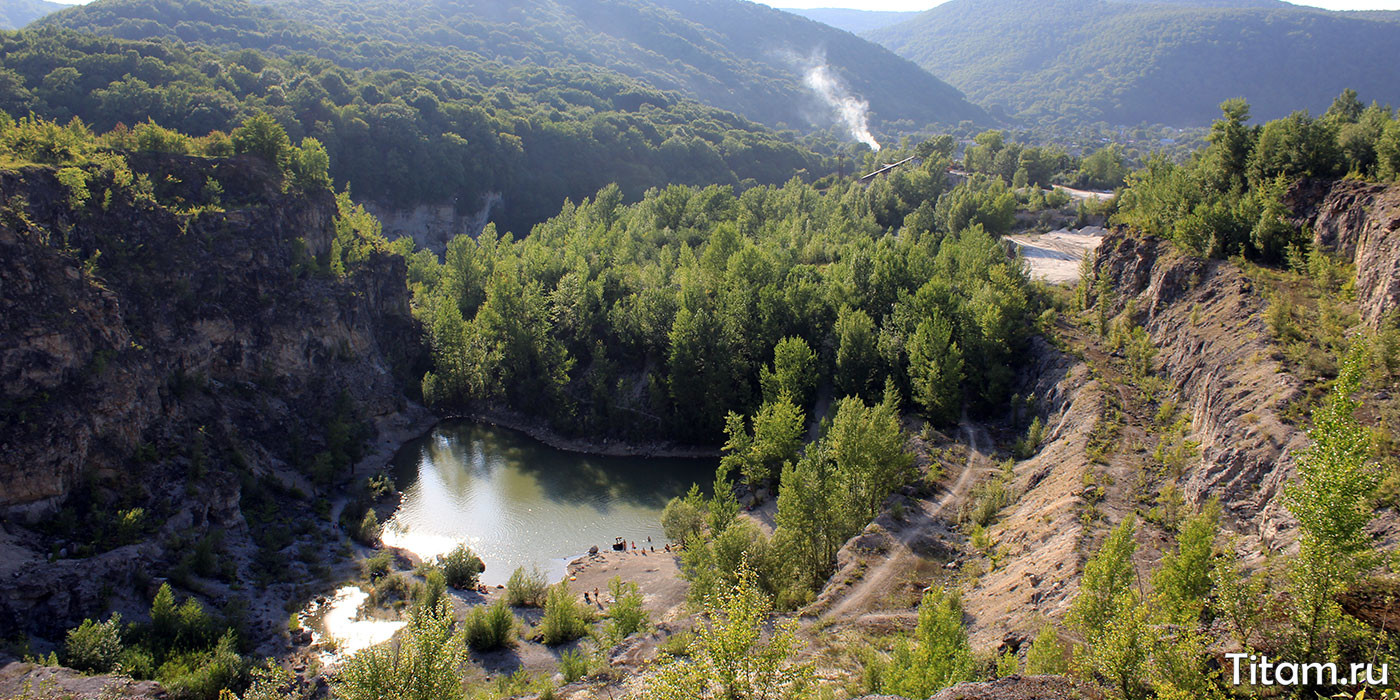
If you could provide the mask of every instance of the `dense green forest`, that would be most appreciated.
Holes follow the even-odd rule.
[[[20,28],[39,18],[63,8],[64,5],[44,0],[2,0],[0,4],[0,30],[11,30]]]
[[[1129,176],[1115,220],[1150,234],[1168,238],[1199,254],[1220,257],[1240,254],[1276,264],[1302,255],[1312,241],[1288,219],[1292,214],[1285,200],[1290,188],[1303,178],[1334,178],[1343,176],[1384,180],[1400,178],[1400,122],[1388,107],[1362,104],[1355,91],[1348,90],[1338,97],[1320,118],[1301,112],[1260,125],[1248,125],[1252,107],[1241,99],[1227,100],[1220,107],[1224,115],[1212,125],[1207,145],[1183,165],[1155,156],[1143,169]]]
[[[460,77],[483,59],[523,69],[604,69],[630,76],[655,89],[677,91],[689,98],[773,126],[801,129],[834,123],[833,114],[802,83],[814,51],[821,51],[852,92],[870,102],[875,125],[909,130],[933,123],[954,124],[962,120],[986,121],[985,113],[948,85],[887,50],[839,30],[754,3],[719,0],[613,1],[541,0],[519,3],[427,1],[401,3],[310,0],[251,5],[240,0],[102,0],[46,18],[42,23],[129,38],[173,38],[231,48],[258,48],[281,54],[305,52],[350,68],[398,69]]]
[[[1244,96],[1262,118],[1279,118],[1298,108],[1324,109],[1333,95],[1349,87],[1385,102],[1400,101],[1400,81],[1394,71],[1376,70],[1400,52],[1400,23],[1279,3],[1212,2],[1136,3],[1095,0],[952,0],[905,22],[870,32],[866,35],[961,88],[977,103],[1031,121],[1105,121],[1116,124],[1159,123],[1186,127],[1208,124],[1221,100]]]
[[[781,187],[755,187],[737,196],[729,186],[655,189],[629,207],[614,186],[561,212],[519,240],[488,230],[476,239],[457,238],[440,264],[429,254],[417,253],[409,268],[419,311],[430,331],[435,367],[423,384],[430,403],[499,402],[531,414],[547,416],[568,432],[709,442],[719,439],[727,411],[749,412],[773,395],[763,377],[797,370],[783,364],[803,356],[800,374],[838,396],[880,397],[888,379],[920,409],[940,420],[955,419],[965,399],[975,408],[996,406],[1005,396],[1012,376],[1008,361],[1023,338],[1030,306],[1025,278],[997,240],[974,222],[1006,204],[977,183],[946,191],[947,152],[929,158],[921,169],[899,174],[870,189],[845,181],[820,191],[795,179]],[[816,395],[808,389],[792,397],[807,405]],[[782,348],[806,350],[774,356]]]
[[[557,211],[564,198],[580,199],[615,181],[629,198],[639,197],[646,188],[667,183],[741,185],[821,174],[823,159],[809,149],[740,117],[654,90],[612,73],[579,69],[553,69],[474,62],[472,76],[436,79],[400,70],[348,70],[328,60],[297,54],[286,60],[250,50],[222,53],[169,41],[132,41],[46,29],[0,35],[0,110],[64,120],[77,115],[103,131],[121,123],[131,126],[149,120],[192,135],[229,130],[256,111],[271,114],[296,141],[305,136],[317,138],[332,156],[331,176],[359,197],[392,206],[455,202],[460,212],[477,211],[486,192],[504,193],[503,228],[522,230]]]

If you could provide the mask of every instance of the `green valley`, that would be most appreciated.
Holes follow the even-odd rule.
[[[1341,15],[1263,0],[945,4],[876,32],[941,61],[994,118],[935,76],[847,32],[743,0],[480,1],[100,0],[0,34],[0,698],[194,700],[1144,700],[1396,697],[1378,671],[1400,665],[1400,573],[1394,540],[1400,506],[1400,114],[1386,105],[1391,20],[1383,12]]]

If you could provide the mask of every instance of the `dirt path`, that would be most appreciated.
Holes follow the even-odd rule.
[[[1115,192],[1111,191],[1081,189],[1063,186],[1056,186],[1065,191],[1073,200],[1086,200],[1091,199],[1099,201],[1106,201],[1111,199],[1115,196]]]
[[[933,539],[941,532],[945,531],[955,515],[954,510],[965,498],[975,483],[995,468],[993,462],[981,449],[982,440],[986,437],[984,429],[971,423],[965,416],[959,425],[959,435],[969,450],[968,457],[952,486],[937,499],[916,501],[918,510],[906,516],[900,528],[888,532],[894,544],[877,565],[870,569],[821,616],[828,619],[839,619],[881,609],[883,600],[909,575],[928,561],[916,551],[917,542]]]

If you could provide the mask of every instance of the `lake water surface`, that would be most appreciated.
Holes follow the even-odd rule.
[[[488,585],[504,584],[516,567],[538,566],[554,582],[563,576],[567,561],[586,553],[591,545],[607,550],[617,536],[642,546],[648,536],[659,550],[665,541],[659,516],[667,501],[697,483],[708,490],[718,461],[713,459],[598,457],[555,449],[514,431],[464,420],[444,421],[426,436],[405,444],[395,459],[395,477],[402,494],[401,507],[384,526],[383,541],[428,559],[452,550],[459,543],[467,543],[487,564],[481,580]]]

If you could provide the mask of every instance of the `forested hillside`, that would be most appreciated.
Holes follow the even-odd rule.
[[[64,5],[44,0],[0,0],[0,30],[8,30],[17,29],[39,18],[63,8]]]
[[[1236,96],[1247,99],[1261,118],[1277,118],[1299,108],[1321,111],[1340,90],[1350,87],[1383,103],[1400,103],[1400,74],[1380,68],[1400,53],[1400,25],[1351,13],[1330,12],[1280,3],[1213,2],[1131,3],[1097,0],[952,0],[905,22],[866,35],[952,83],[982,105],[1030,120],[1103,121],[1119,124],[1160,123],[1179,126],[1206,125],[1214,116],[1217,103]]]
[[[360,198],[396,208],[434,202],[476,212],[487,193],[502,193],[505,207],[495,217],[504,230],[523,230],[557,211],[564,198],[580,199],[615,181],[633,199],[655,185],[771,183],[822,174],[822,158],[811,150],[741,117],[652,89],[614,73],[581,68],[547,69],[526,63],[511,67],[462,54],[438,75],[400,70],[350,70],[328,59],[299,55],[282,58],[247,49],[229,54],[172,41],[131,41],[47,28],[0,36],[0,109],[20,116],[29,112],[63,121],[77,115],[101,130],[150,121],[191,134],[228,131],[254,112],[270,113],[296,140],[311,135],[329,152],[333,180]],[[238,24],[285,36],[253,15]]]
[[[451,63],[473,64],[482,57],[509,65],[560,68],[584,66],[603,67],[769,125],[804,129],[836,123],[833,111],[802,83],[810,67],[827,61],[852,94],[869,101],[875,125],[898,122],[907,127],[985,120],[985,114],[951,87],[882,48],[841,31],[758,4],[728,0],[610,0],[533,0],[521,3],[416,1],[406,3],[291,0],[253,8],[235,0],[189,3],[179,0],[101,0],[47,19],[44,23],[111,34],[125,38],[173,37],[228,47],[252,47],[280,53],[303,50],[354,68],[399,69],[459,74]]]

